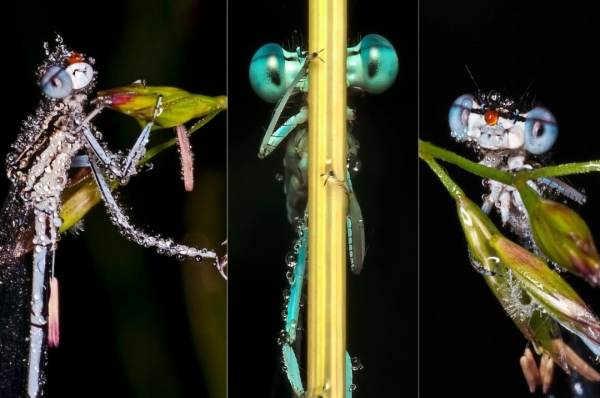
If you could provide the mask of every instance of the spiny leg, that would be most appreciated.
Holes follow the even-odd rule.
[[[583,205],[586,203],[587,199],[586,195],[575,189],[565,182],[557,178],[549,177],[537,180],[544,184],[553,189],[556,189],[559,193],[581,205]]]
[[[297,114],[291,117],[282,125],[276,130],[272,131],[274,124],[278,119],[273,118],[260,148],[259,157],[263,158],[270,154],[288,135],[292,131],[299,125],[305,123],[308,118],[308,108],[304,105]]]
[[[258,157],[263,158],[270,154],[289,133],[298,125],[306,122],[308,115],[308,111],[306,107],[302,107],[298,114],[290,118],[285,124],[275,131],[275,126],[280,117],[284,107],[292,93],[296,88],[301,79],[305,77],[308,71],[308,66],[311,61],[318,57],[318,52],[313,52],[305,58],[302,66],[282,97],[274,113],[269,126],[262,141]]]
[[[170,256],[175,256],[179,261],[189,257],[199,262],[206,258],[210,258],[214,259],[214,264],[225,279],[228,279],[219,263],[219,259],[216,253],[210,250],[194,248],[181,244],[177,244],[170,238],[164,239],[159,236],[150,235],[138,229],[130,224],[127,217],[113,195],[103,175],[92,154],[90,154],[90,163],[91,169],[106,207],[110,214],[110,221],[117,226],[122,234],[139,244],[145,247],[156,247],[158,252]]]
[[[298,397],[302,397],[305,393],[295,352],[292,346],[296,339],[298,327],[298,322],[301,304],[301,298],[303,283],[305,277],[308,252],[308,230],[306,226],[308,218],[305,211],[305,216],[299,227],[299,243],[295,245],[296,261],[288,255],[288,264],[295,263],[294,269],[291,277],[288,278],[291,287],[289,295],[285,294],[286,308],[286,322],[284,331],[282,332],[278,343],[282,346],[282,356],[284,364],[284,368],[293,390]],[[354,369],[362,369],[362,365],[359,362],[355,367],[349,355],[346,351],[346,379],[347,397],[350,398],[355,387],[352,383],[352,374]]]
[[[346,180],[340,180],[332,170],[320,175],[322,177],[326,177],[324,185],[331,181],[336,183],[345,190],[349,198],[348,211],[346,217],[347,237],[348,247],[351,269],[354,274],[359,274],[361,270],[365,255],[365,243],[364,224],[361,210],[353,190],[349,171],[346,172]]]
[[[36,208],[34,212],[35,216],[35,235],[33,241],[34,245],[31,302],[30,327],[30,338],[28,391],[29,397],[37,397],[40,384],[40,370],[43,366],[42,359],[48,324],[48,309],[45,304],[49,295],[47,280],[47,264],[53,264],[55,250],[58,234],[58,227],[55,222],[57,215],[51,211]],[[51,207],[56,198],[48,198],[47,208]],[[53,335],[53,339],[58,337]]]
[[[305,219],[301,223],[299,230],[299,243],[296,244],[295,249],[297,256],[292,276],[288,278],[291,287],[289,297],[286,296],[286,319],[285,328],[281,335],[279,342],[282,346],[282,355],[286,373],[292,387],[296,395],[300,397],[305,393],[302,383],[300,372],[296,356],[292,346],[296,339],[300,309],[303,284],[305,276],[306,266],[308,251],[307,247],[308,237],[306,225],[306,214]],[[288,265],[295,260],[288,258]]]
[[[100,162],[119,180],[121,184],[126,184],[131,176],[137,174],[135,166],[146,152],[145,145],[147,144],[152,127],[156,118],[162,111],[162,96],[159,95],[157,101],[154,112],[153,117],[143,129],[134,145],[130,150],[128,155],[123,164],[120,164],[123,157],[110,152],[105,149],[94,135],[90,127],[89,122],[104,108],[100,106],[92,112],[90,114],[75,131],[75,133],[81,131],[86,139],[88,146]]]
[[[136,142],[129,152],[127,159],[121,170],[122,179],[123,178],[127,179],[131,174],[135,174],[135,166],[145,153],[145,146],[148,142],[151,129],[155,122],[156,117],[162,112],[161,103],[162,105],[162,95],[159,94],[152,118],[142,131]],[[133,166],[133,171],[129,168]]]

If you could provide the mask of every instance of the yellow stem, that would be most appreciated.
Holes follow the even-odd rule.
[[[307,332],[308,356],[307,396],[338,397],[346,397],[345,369],[346,333],[346,239],[345,218],[347,210],[347,192],[333,179],[327,177],[332,173],[342,181],[346,178],[347,147],[346,128],[346,110],[347,6],[345,0],[309,0],[309,52],[319,52],[320,59],[313,60],[309,67],[309,198],[308,203],[309,219],[308,304],[308,319]]]

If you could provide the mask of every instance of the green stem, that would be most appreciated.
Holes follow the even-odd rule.
[[[497,181],[507,185],[515,185],[515,180],[512,174],[479,164],[471,161],[452,152],[423,141],[419,139],[419,155],[424,161],[426,156],[442,160],[455,165],[481,177]],[[529,180],[575,174],[579,174],[597,171],[600,171],[600,160],[594,160],[585,162],[571,163],[554,166],[549,166],[529,171],[525,170],[519,175],[518,180]]]
[[[457,184],[451,179],[446,171],[437,163],[433,157],[426,154],[420,153],[421,157],[430,167],[438,177],[446,188],[452,197],[458,200],[462,197],[466,196]]]
[[[423,160],[425,155],[426,154],[430,156],[453,164],[479,176],[500,182],[504,184],[510,185],[512,181],[512,174],[473,162],[450,151],[443,149],[432,144],[419,139],[419,155]]]

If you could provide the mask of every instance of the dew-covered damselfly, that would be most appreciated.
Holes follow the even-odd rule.
[[[152,124],[162,112],[160,95],[156,101],[151,119],[133,148],[126,154],[111,152],[101,140],[101,133],[90,123],[100,108],[87,115],[85,108],[97,82],[93,59],[69,49],[63,44],[61,36],[57,36],[55,49],[45,43],[46,59],[38,68],[37,76],[44,95],[40,105],[34,113],[23,122],[22,129],[7,158],[7,173],[13,184],[0,214],[0,282],[1,321],[0,350],[0,390],[3,396],[39,396],[45,380],[44,371],[48,346],[58,346],[58,328],[56,312],[57,284],[54,274],[54,257],[63,225],[72,225],[73,218],[82,217],[71,207],[63,207],[63,194],[66,188],[76,182],[79,177],[72,174],[72,168],[90,168],[111,220],[125,237],[145,247],[156,247],[158,252],[181,260],[189,258],[199,261],[209,259],[221,270],[218,257],[214,251],[177,244],[171,239],[148,233],[131,225],[122,207],[111,192],[114,179],[124,184],[141,169],[138,165],[146,152],[145,147]],[[26,253],[33,251],[33,267],[29,272],[24,262]]]
[[[286,263],[294,270],[287,272],[291,290],[284,292],[285,309],[283,313],[286,328],[280,333],[279,344],[282,348],[283,368],[296,395],[301,397],[305,392],[295,349],[299,342],[299,332],[302,328],[300,320],[301,297],[308,251],[308,218],[307,214],[308,176],[308,111],[306,97],[309,87],[307,75],[310,62],[318,62],[318,53],[310,54],[301,48],[299,39],[295,37],[295,49],[287,51],[277,44],[268,44],[260,48],[253,57],[250,67],[250,81],[257,95],[269,102],[279,102],[260,146],[258,157],[264,158],[276,149],[279,144],[286,140],[284,163],[285,168],[284,191],[287,197],[288,222],[295,223],[299,238],[293,250],[286,258]],[[392,45],[388,40],[378,35],[366,35],[357,45],[347,48],[348,90],[356,94],[365,92],[375,94],[383,92],[393,84],[398,72],[398,58]],[[365,255],[365,243],[364,226],[361,211],[352,187],[351,174],[359,170],[358,152],[359,144],[349,130],[347,141],[348,171],[341,179],[334,175],[323,176],[326,183],[330,177],[346,189],[349,198],[348,213],[346,219],[349,262],[354,273],[360,273]],[[355,387],[352,383],[352,369],[362,369],[359,359],[352,360],[346,353],[346,393],[350,396]],[[281,120],[280,116],[292,95],[299,109],[286,120]],[[347,106],[346,114],[350,131],[355,117],[355,111]]]
[[[589,34],[593,29],[592,7],[579,8],[565,20],[562,7],[547,6],[541,2],[516,5],[510,9],[498,9],[486,4],[470,4],[458,18],[443,18],[464,4],[459,2],[443,4],[433,1],[421,1],[420,6],[420,137],[477,162],[472,149],[455,143],[448,126],[448,108],[461,93],[477,91],[473,79],[481,89],[494,89],[513,98],[518,105],[521,93],[529,92],[528,108],[542,105],[551,111],[558,123],[560,134],[548,156],[541,156],[546,165],[599,158],[597,148],[587,143],[587,121],[577,115],[588,114],[593,107],[596,79],[590,79],[598,65],[584,52],[574,50],[573,43],[580,49],[597,46]],[[526,346],[531,346],[500,305],[481,278],[465,260],[467,256],[465,236],[450,227],[456,224],[456,206],[427,166],[422,161],[419,175],[420,307],[420,362],[421,396],[437,396],[450,393],[483,395],[491,397],[542,397],[541,387],[533,396],[529,391],[518,362]],[[572,207],[582,215],[597,238],[599,225],[594,198],[598,198],[596,173],[568,176],[569,186],[586,189],[587,203],[583,206],[571,201]],[[471,176],[446,163],[441,164],[476,204],[482,205],[481,196],[491,193],[482,184],[482,178]],[[577,387],[585,397],[585,379],[568,374],[555,367],[555,378],[549,395],[565,397],[576,396]],[[500,31],[474,28],[468,21],[481,21],[491,14],[498,20],[504,20],[525,27],[519,31]],[[597,291],[573,276],[561,273],[596,313],[598,306]],[[566,35],[534,28],[526,22],[533,20],[548,27],[560,21],[566,22]],[[501,38],[502,43],[511,43],[506,57],[498,53],[498,47],[486,45]],[[501,226],[502,220],[493,208],[490,217],[508,237],[517,238]],[[581,106],[575,111],[571,105],[575,97]],[[563,341],[570,337],[571,333],[562,333]],[[559,202],[570,200],[559,194]],[[465,69],[466,64],[473,78]]]

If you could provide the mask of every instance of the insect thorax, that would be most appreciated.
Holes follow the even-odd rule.
[[[544,107],[535,107],[530,110],[526,108],[524,96],[520,100],[518,106],[514,100],[495,91],[484,92],[480,90],[474,95],[465,94],[454,101],[449,114],[449,121],[452,137],[472,148],[477,154],[479,163],[486,166],[511,173],[538,168],[547,160],[549,151],[555,141],[558,131],[555,117]],[[494,207],[499,214],[502,224],[511,230],[519,239],[523,245],[531,249],[535,248],[530,232],[529,217],[518,192],[514,187],[490,180],[484,180],[484,185],[489,189],[489,193],[484,195],[482,209],[488,214]],[[552,193],[547,186],[537,181],[528,181],[529,185],[542,196],[550,197]]]
[[[35,112],[24,121],[17,139],[12,145],[13,150],[8,154],[6,160],[8,177],[14,182],[18,180],[24,182],[29,191],[49,166],[48,173],[61,174],[70,167],[70,158],[84,145],[75,130],[81,125],[85,118],[84,108],[87,103],[87,97],[94,91],[96,80],[96,73],[91,66],[95,63],[93,59],[67,49],[62,42],[62,37],[57,34],[55,51],[51,52],[48,43],[44,44],[46,59],[39,65],[37,70],[38,84],[44,94],[44,98]]]
[[[38,82],[45,96],[36,111],[24,121],[17,139],[12,145],[13,150],[8,154],[6,160],[8,177],[19,190],[16,194],[24,202],[24,206],[33,210],[36,215],[36,223],[43,223],[46,227],[36,227],[39,236],[34,237],[34,243],[56,245],[58,228],[62,222],[60,217],[61,195],[68,183],[68,172],[71,165],[71,159],[85,147],[82,134],[78,129],[84,121],[86,116],[84,108],[87,103],[87,97],[95,87],[95,73],[90,65],[94,61],[67,49],[62,43],[62,38],[57,35],[55,51],[50,52],[46,42],[45,46],[47,58],[38,68]],[[40,233],[41,229],[49,233]],[[90,125],[89,130],[95,130]]]

